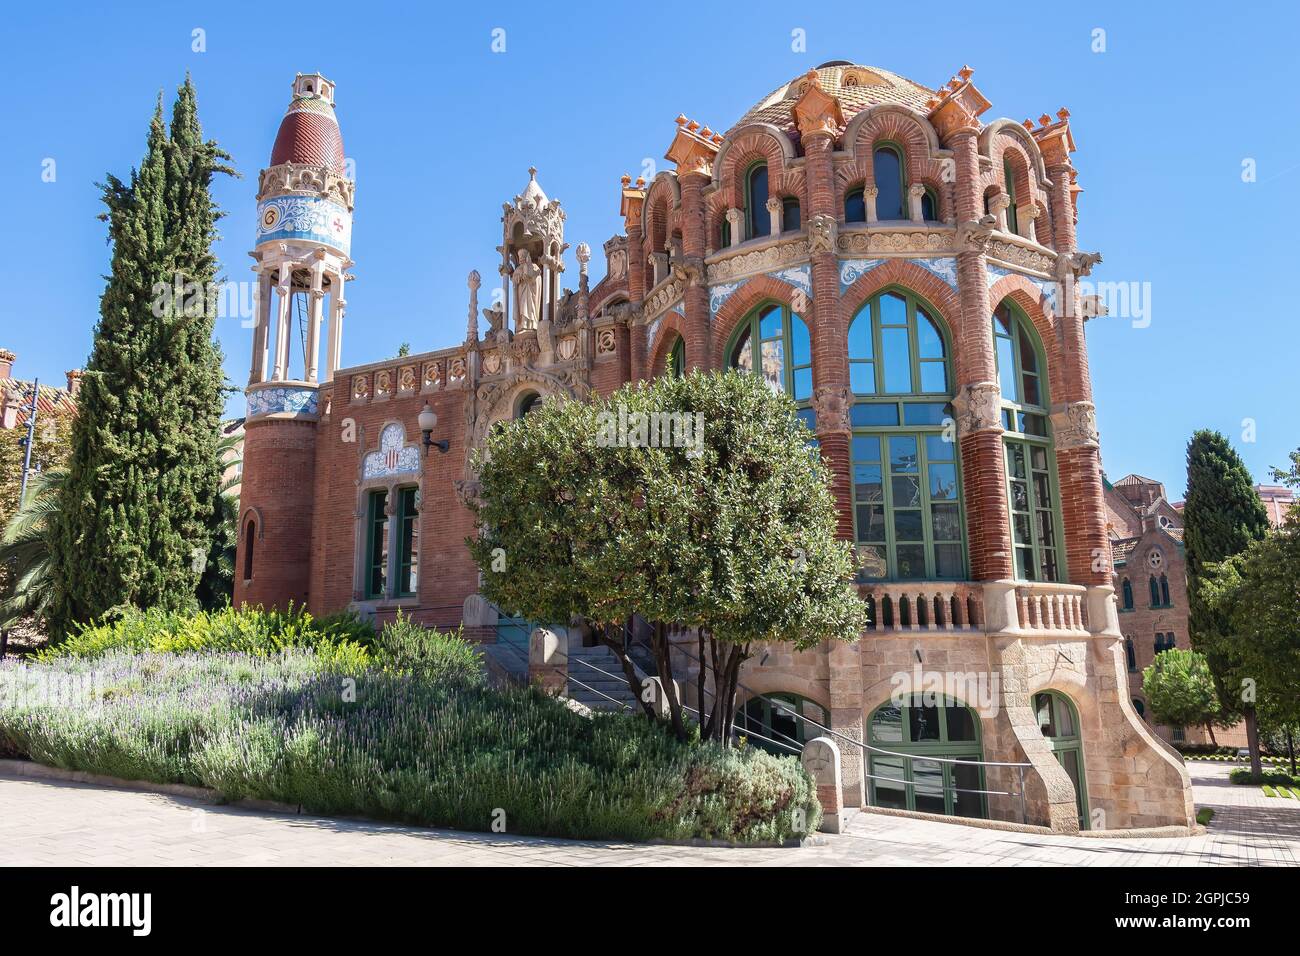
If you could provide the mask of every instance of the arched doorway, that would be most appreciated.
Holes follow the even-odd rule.
[[[889,753],[869,752],[868,768],[870,805],[932,813],[982,818],[987,817],[983,768],[977,763],[954,763],[949,761],[983,761],[979,717],[972,709],[951,698],[917,694],[901,706],[891,700],[874,709],[868,721],[868,741],[871,746]]]
[[[1081,830],[1089,828],[1089,818],[1084,761],[1082,749],[1081,732],[1077,711],[1070,699],[1055,691],[1043,691],[1033,695],[1033,708],[1041,732],[1048,742],[1053,754],[1068,774],[1074,786]]]

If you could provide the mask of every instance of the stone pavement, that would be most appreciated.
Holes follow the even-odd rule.
[[[826,836],[821,845],[790,849],[744,849],[633,845],[466,833],[214,806],[184,798],[49,780],[0,776],[0,866],[150,865],[300,865],[304,866],[435,865],[482,866],[515,865],[622,866],[845,865],[1106,866],[1295,865],[1300,859],[1300,801],[1264,797],[1259,788],[1229,785],[1226,764],[1189,763],[1198,807],[1211,806],[1217,811],[1206,835],[1186,838],[1075,838],[1016,833],[872,814],[859,814],[843,836]]]

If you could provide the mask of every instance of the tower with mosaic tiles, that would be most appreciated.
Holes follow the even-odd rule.
[[[252,360],[247,389],[247,415],[235,591],[235,604],[282,605],[307,602],[313,515],[311,501],[322,385],[330,384],[340,363],[348,275],[354,184],[348,173],[335,106],[335,83],[318,73],[298,74],[267,165],[259,174],[257,231],[252,255],[258,290]],[[327,321],[327,339],[321,356],[321,333]]]

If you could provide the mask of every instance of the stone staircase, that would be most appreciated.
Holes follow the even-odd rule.
[[[594,710],[622,710],[621,703],[635,709],[639,707],[629,688],[616,655],[607,647],[600,645],[593,647],[569,648],[568,673],[571,679],[566,692],[566,696]],[[581,661],[595,666],[599,671],[584,665]],[[579,686],[574,679],[587,686]],[[618,703],[609,699],[614,698]]]

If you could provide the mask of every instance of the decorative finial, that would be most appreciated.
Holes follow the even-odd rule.
[[[577,245],[576,252],[576,257],[580,265],[580,274],[585,276],[587,273],[588,264],[591,258],[591,251],[589,245],[585,242],[581,242]]]
[[[687,117],[683,114],[679,114],[675,119],[675,123],[680,126],[684,126],[688,121]]]
[[[974,71],[967,65],[965,65],[957,72],[963,81],[969,80]]]
[[[631,183],[631,179],[630,175],[625,173],[621,178],[621,183],[624,189],[628,188]]]
[[[1039,120],[1040,126],[1046,126],[1050,124],[1051,118],[1049,114],[1045,113],[1040,116]]]
[[[530,176],[530,180],[535,180],[535,178],[537,171],[536,167],[530,166],[528,170]]]
[[[1067,108],[1063,107],[1058,110],[1057,114],[1056,114],[1059,120],[1064,121],[1068,119],[1071,114]]]
[[[468,289],[475,290],[481,286],[481,278],[480,273],[476,270],[471,270],[468,275],[467,280]]]
[[[1026,118],[1022,124],[1025,129],[1029,130],[1033,130],[1033,123],[1032,119]]]

